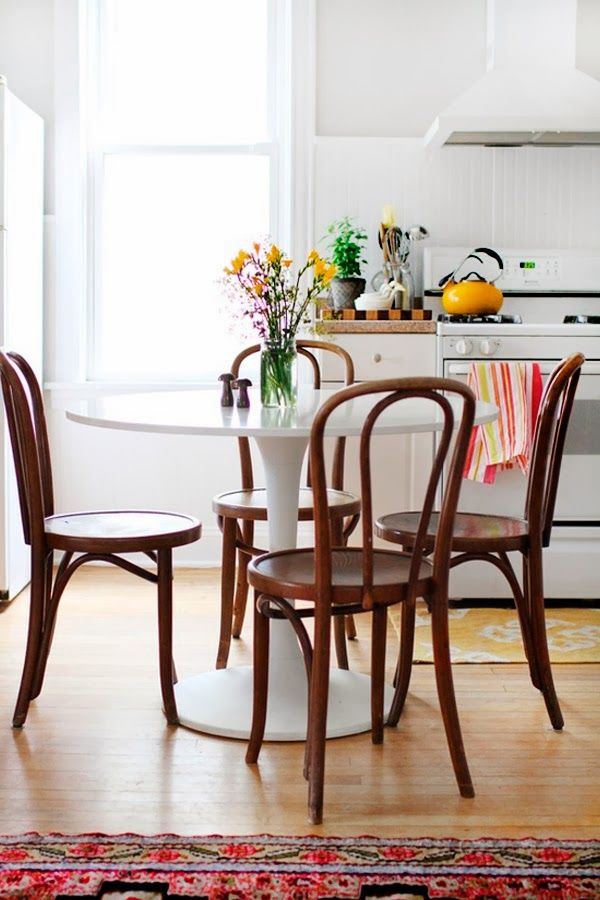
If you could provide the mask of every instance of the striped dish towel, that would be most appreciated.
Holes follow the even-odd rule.
[[[468,376],[468,383],[478,399],[492,403],[499,408],[498,418],[493,422],[478,426],[473,429],[464,470],[464,478],[493,485],[498,471],[519,467],[524,474],[528,472],[530,451],[542,393],[542,381],[539,363],[505,362],[478,362],[471,364]]]

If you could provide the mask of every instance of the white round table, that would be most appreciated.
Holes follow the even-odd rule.
[[[250,390],[251,409],[221,408],[219,390],[187,390],[106,396],[90,399],[67,411],[67,417],[75,422],[107,428],[157,433],[254,437],[264,464],[267,499],[269,546],[272,551],[297,546],[297,504],[302,464],[307,448],[312,422],[317,409],[334,391],[301,389],[296,410],[262,408],[257,390]],[[180,680],[175,689],[180,724],[192,729],[233,738],[248,739],[252,706],[252,668],[245,666],[210,671]],[[304,664],[294,632],[286,621],[271,621],[269,697],[265,739],[273,741],[305,740],[306,733],[307,684]],[[332,667],[330,683],[327,737],[336,737],[370,730],[370,676]],[[441,429],[441,415],[432,402],[414,398],[392,406],[379,417],[376,434],[429,432]],[[333,413],[326,432],[330,437],[359,435],[366,413],[376,401],[373,396],[351,400]],[[497,407],[478,401],[476,423],[484,423],[496,419]],[[391,702],[392,688],[387,689],[386,702]]]

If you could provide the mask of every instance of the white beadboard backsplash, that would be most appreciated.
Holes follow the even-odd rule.
[[[367,278],[381,268],[381,255],[376,238],[383,204],[393,204],[400,227],[421,223],[429,230],[431,245],[477,245],[522,247],[527,248],[597,249],[600,254],[600,147],[526,148],[447,147],[440,150],[425,150],[420,139],[316,138],[314,149],[314,240],[321,249],[327,244],[319,241],[331,221],[347,214],[369,230]],[[422,250],[424,243],[413,245],[412,264],[418,294],[421,290]]]

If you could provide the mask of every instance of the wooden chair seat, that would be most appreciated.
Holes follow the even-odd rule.
[[[250,585],[262,594],[272,594],[292,599],[319,601],[315,583],[315,551],[311,548],[286,551],[278,551],[254,558],[249,564],[248,575]],[[408,584],[411,555],[397,551],[375,550],[373,554],[373,599],[382,604],[400,602]],[[363,548],[345,547],[332,550],[332,601],[336,603],[361,604],[364,592]],[[416,585],[417,595],[430,593],[432,586],[432,566],[428,560],[423,560]]]
[[[456,551],[466,551],[484,552],[490,550],[497,550],[499,545],[503,551],[522,550],[528,545],[529,524],[523,519],[501,516],[470,513],[458,513],[455,520],[452,541],[452,549]],[[377,535],[386,540],[403,545],[411,546],[418,528],[420,512],[401,512],[383,516],[378,519],[375,526]],[[428,527],[426,548],[429,549],[433,547],[439,519],[439,513],[433,513]]]
[[[213,511],[219,516],[252,521],[267,521],[266,494],[266,488],[252,488],[222,493],[214,497],[212,505]],[[360,499],[355,495],[347,491],[328,489],[328,504],[331,517],[342,518],[360,514]],[[299,493],[298,508],[298,521],[310,521],[314,520],[313,493],[311,488],[301,488]]]
[[[49,544],[53,549],[89,552],[92,544],[95,552],[138,552],[146,550],[157,550],[164,547],[172,548],[193,542],[200,537],[201,525],[196,519],[185,515],[160,511],[93,511],[51,516],[45,519],[45,530]]]

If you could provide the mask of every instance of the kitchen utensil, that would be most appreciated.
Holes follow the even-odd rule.
[[[365,293],[355,299],[355,308],[358,310],[382,310],[391,308],[393,297],[392,291],[386,294],[379,292],[373,292]]]
[[[500,289],[495,286],[495,282],[503,275],[504,264],[498,253],[490,248],[479,247],[465,257],[453,272],[441,279],[439,285],[443,287],[442,304],[447,313],[458,315],[485,315],[496,314],[501,308],[503,301],[503,295]],[[490,256],[498,265],[499,271],[495,279],[487,281],[482,274],[475,269],[471,269],[457,281],[455,276],[467,262],[472,260],[474,264],[483,264],[482,255]]]
[[[455,315],[495,315],[501,308],[503,301],[503,294],[496,286],[489,282],[478,280],[474,281],[448,282],[444,289],[442,297],[442,305],[447,313]]]
[[[386,230],[384,241],[384,245],[390,265],[395,266],[400,262],[399,253],[403,238],[403,234],[400,228],[394,227]]]
[[[371,282],[371,286],[374,291],[379,291],[383,285],[385,285],[388,280],[386,273],[384,271],[380,270],[372,277]]]

